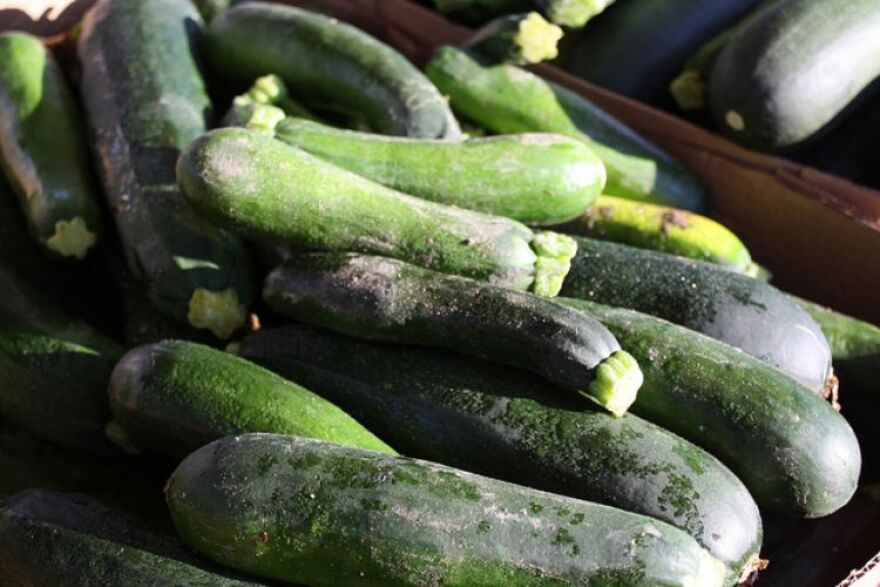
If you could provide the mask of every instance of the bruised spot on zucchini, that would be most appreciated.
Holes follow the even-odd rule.
[[[78,259],[84,259],[88,250],[98,241],[95,233],[89,230],[82,217],[77,216],[68,221],[60,220],[56,222],[54,234],[46,242],[47,248],[65,257],[74,257]]]
[[[231,288],[216,292],[199,287],[195,289],[189,303],[188,321],[194,327],[209,330],[220,339],[226,339],[244,324],[247,316],[245,307],[240,304],[238,296],[235,290]]]

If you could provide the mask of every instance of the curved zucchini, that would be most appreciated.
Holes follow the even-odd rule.
[[[726,568],[682,531],[651,518],[600,505],[525,488],[428,462],[386,455],[304,439],[263,434],[251,434],[219,440],[190,455],[171,476],[165,493],[177,530],[187,544],[213,560],[260,576],[319,586],[424,585],[462,586],[604,584],[722,585]]]
[[[550,224],[572,219],[584,212],[601,192],[606,179],[604,166],[588,146],[579,141],[559,135],[533,133],[479,138],[457,143],[391,137],[338,129],[302,119],[288,118],[276,125],[276,138],[350,171],[401,192],[436,202],[508,217],[525,223]]]
[[[219,129],[200,137],[185,150],[178,162],[178,179],[187,199],[207,217],[257,240],[281,243],[308,250],[351,251],[398,258],[442,272],[465,275],[518,289],[529,289],[547,296],[555,295],[568,268],[567,263],[573,252],[568,245],[572,239],[548,233],[537,235],[519,222],[425,201],[381,186],[260,133],[244,129]]]
[[[586,410],[576,398],[560,398],[557,388],[528,373],[438,350],[367,342],[298,324],[250,333],[242,342],[240,354],[292,380],[301,382],[351,413],[408,456],[425,459],[550,492],[601,503],[655,518],[686,531],[714,556],[729,566],[731,579],[739,578],[756,559],[761,545],[761,522],[756,505],[742,483],[714,457],[679,437],[632,415],[617,419],[600,411]]]
[[[467,118],[496,133],[548,132],[560,134],[587,141],[605,165],[608,177],[605,193],[634,200],[655,202],[698,211],[706,207],[704,190],[693,175],[669,155],[579,95],[527,71],[508,64],[484,66],[461,49],[446,46],[437,50],[426,69],[427,75],[450,100],[452,107]]]
[[[33,236],[44,247],[57,255],[82,259],[96,242],[100,228],[100,217],[95,183],[92,176],[85,138],[74,98],[66,86],[61,70],[40,39],[23,32],[0,33],[0,164],[16,190]]]
[[[790,0],[776,3],[753,18],[727,43],[714,62],[709,81],[709,106],[718,126],[726,135],[747,146],[767,150],[788,148],[815,136],[837,118],[880,73],[880,4],[869,0]]]
[[[389,258],[336,254],[295,255],[267,276],[263,297],[273,310],[288,317],[325,327],[353,336],[380,341],[441,347],[532,371],[568,391],[584,395],[617,416],[623,415],[634,400],[642,379],[639,367],[603,326],[590,318],[543,298],[459,277],[439,274]]]
[[[561,232],[621,243],[636,247],[660,251],[726,266],[742,272],[748,272],[752,265],[751,256],[742,241],[734,234],[722,225],[709,218],[682,210],[608,196],[599,196],[591,208],[578,218],[564,225],[553,227]]]
[[[813,391],[823,391],[831,376],[831,353],[827,340],[818,325],[799,307],[784,294],[766,283],[712,264],[613,243],[577,237],[578,250],[562,289],[562,295],[635,310],[659,317],[724,342],[783,370]]]
[[[557,43],[563,37],[563,31],[557,26],[548,22],[537,12],[504,15],[488,23],[476,31],[464,44],[468,48],[493,59],[517,65],[527,65],[553,59],[558,55]]]
[[[209,442],[228,435],[246,432],[269,432],[323,439],[331,442],[394,454],[393,450],[375,437],[339,408],[307,390],[247,361],[203,345],[182,341],[165,341],[160,343],[138,347],[128,352],[115,367],[110,380],[109,395],[113,419],[107,430],[110,437],[129,450],[145,447],[172,457],[182,457]]]
[[[350,116],[361,117],[376,131],[386,134],[426,138],[459,139],[461,135],[458,124],[440,93],[424,76],[398,52],[362,31],[333,18],[294,7],[258,2],[251,2],[231,8],[220,15],[208,26],[205,42],[206,54],[214,70],[233,84],[244,85],[267,73],[277,74],[307,106],[316,104],[323,108],[336,109]]]
[[[0,583],[7,585],[28,585],[34,587],[122,585],[137,587],[164,585],[190,586],[209,585],[219,587],[255,587],[261,584],[227,577],[225,571],[192,556],[174,539],[142,529],[126,516],[104,506],[88,496],[35,490],[19,494],[8,500],[0,510]]]
[[[560,302],[585,312],[599,320],[637,357],[644,370],[644,387],[632,407],[633,413],[678,434],[712,453],[733,470],[744,483],[760,505],[790,516],[817,517],[832,513],[847,503],[856,489],[861,466],[860,448],[855,436],[846,421],[823,399],[780,371],[729,346],[663,320],[628,310],[605,307],[580,300],[560,298]]]
[[[178,192],[174,166],[181,148],[204,132],[212,109],[191,47],[198,41],[201,19],[189,0],[154,0],[147,2],[100,0],[87,16],[79,44],[79,54],[83,69],[83,94],[95,138],[104,185],[131,273],[143,283],[152,302],[167,317],[208,330],[223,339],[243,324],[253,294],[249,262],[239,239],[208,224],[192,210]]]

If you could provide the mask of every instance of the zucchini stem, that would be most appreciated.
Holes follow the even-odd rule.
[[[686,69],[671,82],[669,89],[679,108],[686,111],[697,110],[702,110],[705,106],[706,84],[700,71],[691,69]]]
[[[637,393],[644,380],[643,374],[635,358],[624,350],[618,350],[599,364],[596,368],[596,377],[582,394],[599,404],[615,416],[619,417],[625,414],[637,397]]]
[[[577,252],[577,245],[575,240],[568,236],[553,232],[547,231],[535,234],[531,246],[536,255],[534,279],[531,289],[534,294],[544,297],[555,297],[560,291],[571,266],[571,260]]]
[[[556,24],[572,28],[581,28],[592,18],[606,9],[615,0],[540,0],[540,4],[550,21]]]

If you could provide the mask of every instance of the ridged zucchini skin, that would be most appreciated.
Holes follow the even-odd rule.
[[[775,4],[754,17],[727,43],[714,62],[709,81],[709,106],[718,127],[728,136],[747,146],[767,150],[788,148],[815,136],[845,110],[870,83],[880,75],[880,5],[869,0],[858,2],[839,0],[785,0]]]
[[[241,358],[196,343],[169,340],[132,349],[116,364],[109,385],[110,406],[113,412],[113,429],[122,433],[122,441],[148,448],[169,456],[181,458],[209,442],[228,435],[250,432],[268,432],[323,439],[331,442],[394,454],[392,450],[339,408],[302,387]]]
[[[228,127],[210,132],[190,144],[178,162],[178,177],[186,198],[205,216],[248,237],[264,242],[286,244],[303,250],[348,251],[394,257],[438,271],[482,279],[517,289],[528,289],[535,284],[539,258],[531,246],[534,236],[531,230],[516,221],[429,202],[390,189],[356,175],[257,131]]]
[[[603,506],[522,487],[425,461],[397,457],[305,439],[262,434],[252,434],[218,440],[186,458],[170,477],[165,494],[178,532],[186,543],[210,559],[257,575],[322,587],[397,585],[406,586],[462,586],[603,584],[608,585],[722,585],[725,567],[680,530],[651,518]]]
[[[560,303],[589,312],[609,328],[645,367],[645,385],[632,407],[633,413],[678,434],[714,454],[740,477],[760,505],[790,516],[817,517],[829,514],[846,504],[856,489],[861,466],[861,455],[858,442],[846,420],[818,395],[805,388],[782,372],[727,345],[663,320],[625,309],[605,307],[584,301],[560,298]]]
[[[34,490],[18,494],[5,502],[0,510],[0,582],[7,587],[58,587],[69,585],[80,587],[102,587],[112,585],[139,587],[164,585],[187,586],[246,587],[262,584],[227,577],[213,565],[200,561],[191,555],[173,538],[143,530],[125,516],[104,506],[86,495]]]
[[[742,483],[718,460],[681,438],[630,414],[618,419],[599,411],[584,410],[581,401],[560,399],[557,389],[533,375],[444,351],[360,341],[299,323],[250,333],[242,342],[240,355],[304,385],[341,406],[405,454],[538,489],[600,503],[653,517],[686,531],[714,556],[729,566],[731,579],[741,576],[743,567],[761,548],[761,522],[756,505]]]
[[[178,321],[211,330],[223,339],[244,322],[245,310],[254,295],[249,261],[238,238],[207,223],[185,203],[176,185],[175,164],[181,149],[205,131],[211,118],[211,105],[192,49],[199,37],[201,18],[189,0],[154,0],[147,2],[100,0],[86,17],[78,48],[83,71],[83,96],[92,130],[103,183],[122,243],[129,269],[144,285],[151,301],[163,314]]]
[[[783,370],[815,392],[823,390],[831,373],[831,352],[826,338],[814,320],[784,294],[766,283],[716,265],[615,243],[575,237],[579,248],[564,282],[561,295],[635,310],[662,318],[724,342]]]
[[[263,298],[273,310],[288,317],[364,339],[444,348],[532,371],[570,393],[585,395],[601,403],[604,398],[596,387],[606,383],[601,366],[622,351],[614,337],[596,321],[545,298],[463,278],[443,275],[385,257],[332,254],[294,255],[266,278]],[[625,380],[622,407],[614,398],[607,407],[617,415],[624,413],[641,383],[627,381],[639,373],[635,366],[620,377]]]
[[[339,129],[314,122],[295,118],[286,118],[275,129],[276,138],[350,171],[401,192],[436,202],[511,218],[527,224],[549,224],[571,220],[585,211],[602,191],[606,180],[604,165],[588,146],[576,139],[547,133],[532,133],[472,139],[464,142],[432,141],[392,137]]]
[[[536,75],[515,66],[505,64],[485,66],[461,49],[446,46],[438,49],[426,67],[426,74],[449,99],[453,109],[482,126],[497,133],[547,132],[560,134],[586,141],[605,164],[607,175],[606,194],[641,201],[646,201],[700,211],[707,206],[705,192],[695,177],[670,155],[646,140],[581,96],[563,87],[544,80]]]
[[[215,72],[235,85],[246,87],[258,77],[270,73],[279,75],[298,99],[302,99],[307,106],[315,104],[363,119],[379,133],[424,138],[460,139],[461,134],[458,124],[442,96],[420,71],[395,50],[357,28],[330,17],[294,7],[258,2],[249,2],[224,11],[208,27],[205,42],[206,54]]]
[[[97,240],[100,229],[100,214],[97,201],[98,193],[91,169],[85,137],[76,103],[66,84],[61,70],[40,39],[23,32],[7,32],[0,35],[0,165],[16,191],[33,237],[47,250],[57,255],[82,259]]]

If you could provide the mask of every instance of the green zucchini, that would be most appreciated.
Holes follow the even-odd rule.
[[[228,577],[225,571],[188,554],[178,541],[170,537],[141,529],[133,520],[85,495],[34,490],[19,494],[5,502],[0,510],[0,583],[10,586],[53,587],[72,585],[85,587],[115,585],[142,587],[161,585],[235,587],[257,586],[262,584]]]
[[[267,73],[276,73],[307,106],[336,109],[348,115],[364,118],[375,131],[387,134],[427,138],[458,139],[461,135],[457,122],[437,89],[400,53],[360,30],[333,18],[294,7],[258,2],[249,2],[229,9],[216,18],[208,28],[205,40],[206,54],[215,72],[234,85],[242,86]]]
[[[562,29],[548,22],[537,12],[504,15],[488,23],[479,29],[466,41],[465,46],[491,58],[517,65],[526,65],[538,63],[555,58],[558,54],[557,44],[563,35]]]
[[[790,516],[817,517],[832,513],[847,503],[856,489],[861,465],[860,447],[847,421],[820,397],[780,371],[727,345],[666,321],[629,310],[605,307],[584,301],[559,298],[561,303],[583,310],[602,322],[637,359],[644,370],[644,387],[631,408],[633,413],[678,434],[712,453],[733,470],[749,489],[759,505]]]
[[[561,134],[586,141],[605,164],[608,179],[605,192],[610,195],[641,201],[646,201],[699,211],[707,206],[704,190],[694,176],[668,154],[649,142],[581,96],[561,86],[546,81],[532,73],[508,64],[485,66],[462,50],[446,46],[437,50],[426,69],[427,75],[449,99],[455,111],[496,133],[546,132]]]
[[[75,99],[67,88],[60,68],[38,38],[22,32],[0,33],[0,165],[17,192],[32,235],[43,247],[57,255],[82,259],[96,242],[100,228],[100,214],[97,202],[97,193]]]
[[[564,225],[553,227],[561,232],[621,243],[636,247],[660,251],[726,266],[742,272],[748,272],[752,265],[751,257],[746,247],[737,236],[722,225],[709,218],[682,210],[608,196],[599,196],[593,206],[578,218]]]
[[[304,249],[359,252],[395,257],[442,272],[453,273],[486,280],[517,289],[529,289],[552,297],[567,271],[571,238],[545,233],[537,235],[519,222],[425,201],[381,186],[276,140],[260,132],[229,128],[212,131],[193,142],[183,153],[178,163],[178,179],[187,199],[208,218],[257,240],[281,243]]]
[[[227,435],[249,432],[270,432],[317,438],[341,444],[390,453],[394,452],[339,408],[309,391],[247,361],[203,345],[182,341],[166,341],[138,347],[128,352],[115,367],[110,380],[109,395],[113,418],[107,429],[110,437],[129,450],[145,447],[172,457],[183,457],[202,445]]]
[[[212,111],[191,47],[198,42],[201,18],[189,0],[158,0],[147,2],[100,0],[87,16],[79,43],[79,55],[83,70],[83,95],[95,139],[104,185],[130,270],[143,284],[151,301],[163,314],[175,320],[209,330],[224,339],[245,322],[246,308],[253,296],[249,262],[239,238],[213,227],[200,217],[186,203],[177,189],[174,166],[181,148],[204,132]]]
[[[642,381],[639,367],[603,326],[594,320],[544,298],[459,277],[440,274],[385,257],[335,254],[306,254],[294,256],[266,277],[263,298],[273,310],[288,317],[325,327],[353,336],[380,341],[440,347],[532,371],[565,390],[586,396],[617,416],[623,415],[634,400]]]
[[[710,74],[708,96],[711,113],[722,132],[742,144],[759,149],[774,150],[792,147],[817,135],[846,110],[872,81],[880,76],[880,4],[869,0],[785,0],[774,4],[751,19],[724,47],[715,60]]]
[[[560,399],[557,388],[528,373],[438,350],[367,342],[298,324],[251,332],[242,342],[240,354],[292,380],[301,382],[351,413],[408,456],[425,459],[550,492],[601,503],[655,518],[684,530],[730,569],[730,578],[738,578],[755,562],[761,543],[761,522],[756,505],[742,483],[714,457],[675,435],[632,415],[617,419],[600,411],[587,410],[574,398]]]
[[[813,391],[823,391],[831,378],[831,353],[827,340],[818,325],[799,307],[781,292],[766,283],[713,264],[614,243],[576,237],[578,250],[562,289],[562,295],[635,310],[656,316],[724,342],[781,369]]]
[[[221,439],[189,455],[171,476],[165,493],[174,521],[183,541],[210,559],[256,575],[317,586],[439,585],[454,586],[633,584],[721,586],[726,569],[683,531],[648,517],[483,477],[434,463],[386,455],[301,438],[262,434]]]
[[[276,138],[357,174],[401,192],[436,202],[508,217],[530,224],[552,224],[572,219],[584,212],[601,192],[606,179],[604,166],[588,146],[579,141],[559,135],[532,133],[472,139],[458,143],[393,137],[343,130],[296,118],[288,118],[276,125]]]

